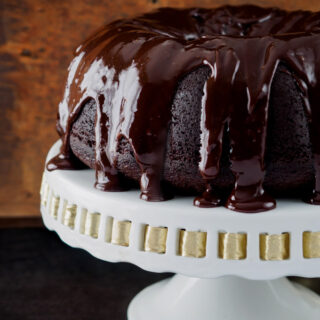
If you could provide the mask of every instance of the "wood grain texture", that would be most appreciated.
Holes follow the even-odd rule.
[[[39,199],[38,192],[46,153],[51,145],[58,137],[55,131],[55,122],[58,103],[61,98],[66,77],[68,65],[72,58],[73,50],[98,27],[117,18],[126,17],[151,10],[163,6],[186,7],[194,6],[213,7],[225,4],[238,4],[251,3],[263,6],[276,6],[288,9],[299,9],[320,10],[320,0],[314,0],[268,0],[210,0],[187,0],[183,1],[175,0],[171,1],[157,0],[120,0],[116,1],[86,0],[81,1],[71,0],[67,1],[59,0],[46,1],[40,0],[0,0],[0,161],[0,216],[39,216]]]

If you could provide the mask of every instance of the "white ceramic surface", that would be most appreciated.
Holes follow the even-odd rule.
[[[298,200],[279,200],[277,208],[272,211],[253,215],[234,212],[223,208],[203,209],[192,206],[192,197],[178,197],[170,201],[155,203],[147,202],[139,199],[139,191],[135,190],[122,193],[112,192],[104,192],[94,189],[94,170],[73,171],[57,170],[52,172],[45,171],[44,177],[50,188],[50,193],[60,197],[60,203],[57,220],[48,214],[49,203],[41,208],[44,222],[50,230],[55,230],[64,241],[71,246],[83,248],[99,259],[115,262],[124,261],[133,263],[146,270],[157,272],[172,272],[192,277],[211,278],[222,276],[231,275],[257,280],[261,279],[268,280],[290,275],[309,277],[320,276],[320,259],[304,259],[302,249],[302,236],[304,231],[320,232],[320,207],[306,204]],[[264,261],[260,259],[259,238],[259,233],[280,234],[284,232],[290,232],[290,259],[281,261]],[[221,231],[238,233],[243,232],[247,233],[247,258],[243,260],[223,260],[218,257],[218,235]],[[183,257],[178,254],[179,229],[207,232],[206,256],[202,258]],[[146,225],[168,227],[168,232],[166,246],[166,252],[162,254],[143,251],[144,230]],[[115,245],[106,241],[110,219],[128,220],[132,223],[128,247]],[[84,209],[101,214],[97,240],[80,233],[81,213]],[[61,223],[63,207],[65,203],[77,205],[77,211],[74,230]],[[48,158],[56,154],[59,146],[59,142],[51,148]]]
[[[303,287],[295,285],[285,278],[268,281],[251,281],[232,276],[213,279],[206,279],[188,278],[178,275],[169,280],[165,280],[150,286],[137,295],[131,303],[128,310],[128,320],[235,320],[320,320],[320,300],[318,296]]]

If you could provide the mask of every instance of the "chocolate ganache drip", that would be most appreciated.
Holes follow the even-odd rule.
[[[320,14],[303,11],[289,13],[278,9],[264,9],[253,6],[227,6],[216,9],[178,9],[164,8],[134,19],[119,20],[104,27],[77,49],[75,57],[71,64],[64,97],[59,106],[58,126],[63,142],[60,153],[47,164],[48,170],[79,168],[79,162],[72,153],[69,143],[70,133],[73,123],[87,101],[93,99],[97,107],[95,126],[95,152],[96,188],[107,191],[118,191],[127,189],[126,179],[117,171],[117,146],[120,139],[124,136],[132,146],[135,158],[141,169],[141,198],[150,201],[161,201],[172,197],[163,186],[163,176],[167,137],[171,116],[171,104],[178,82],[183,76],[204,65],[210,67],[210,75],[203,88],[201,119],[201,141],[199,170],[207,185],[206,191],[193,202],[199,207],[212,207],[223,204],[230,209],[243,212],[259,212],[275,208],[275,200],[265,192],[263,186],[265,171],[264,164],[270,92],[275,71],[280,62],[290,66],[301,89],[310,126],[310,132],[313,148],[315,178],[313,187],[306,202],[320,205],[320,113]],[[228,196],[222,195],[212,186],[219,173],[223,139],[227,131],[230,141],[230,156],[231,170],[235,177],[234,188]]]

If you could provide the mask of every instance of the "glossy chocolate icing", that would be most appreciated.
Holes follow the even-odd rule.
[[[116,166],[117,143],[121,137],[126,137],[132,146],[135,158],[141,169],[141,198],[150,201],[160,201],[170,198],[162,184],[167,133],[171,115],[171,103],[179,80],[188,73],[204,65],[209,66],[212,71],[203,89],[201,121],[201,141],[199,170],[208,187],[203,195],[195,199],[195,205],[205,207],[225,204],[229,209],[245,212],[257,212],[269,210],[275,207],[275,200],[266,193],[263,188],[265,169],[264,163],[270,90],[275,71],[280,62],[287,64],[294,73],[304,99],[306,112],[310,123],[310,130],[314,156],[315,182],[307,202],[320,205],[320,140],[320,109],[317,105],[320,100],[320,67],[318,63],[320,56],[320,14],[302,11],[288,12],[277,9],[264,9],[253,6],[236,7],[226,6],[216,9],[178,9],[164,8],[131,20],[119,20],[101,29],[76,50],[76,55],[71,64],[64,97],[59,107],[58,130],[62,136],[63,143],[60,154],[47,164],[48,170],[77,168],[69,143],[70,132],[73,124],[85,103],[92,98],[97,106],[95,129],[96,146],[95,151],[96,177],[96,188],[107,191],[126,190],[128,185]],[[223,136],[227,131],[230,141],[230,155],[231,169],[236,179],[233,191],[229,196],[217,194],[211,184],[219,173]]]

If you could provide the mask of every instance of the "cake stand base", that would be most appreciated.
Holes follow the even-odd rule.
[[[177,275],[172,278],[152,285],[145,289],[134,298],[128,309],[128,320],[200,320],[257,320],[304,320],[320,320],[320,297],[304,287],[292,283],[285,278],[269,281],[254,281],[231,276],[212,279],[189,278],[181,275]]]

